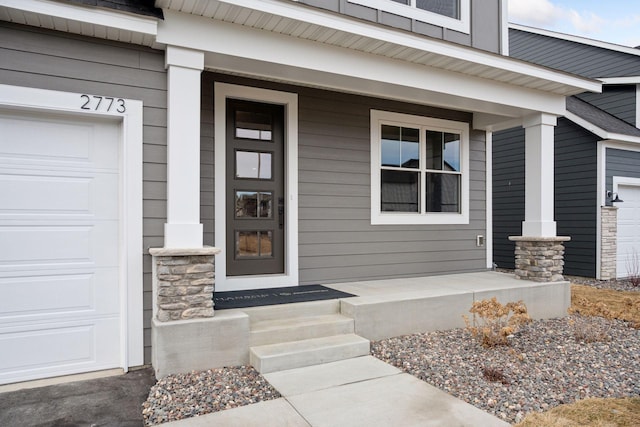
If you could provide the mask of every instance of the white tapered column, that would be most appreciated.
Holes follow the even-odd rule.
[[[201,73],[204,67],[204,53],[169,45],[166,50],[166,67],[168,71],[168,80],[167,131],[168,135],[167,150],[167,222],[164,229],[164,248],[201,248],[203,244],[203,227],[200,221],[200,119],[201,97]]]
[[[556,237],[556,223],[554,219],[554,129],[557,122],[556,116],[541,113],[526,118],[523,123],[525,130],[525,220],[522,224],[522,236],[533,237]]]

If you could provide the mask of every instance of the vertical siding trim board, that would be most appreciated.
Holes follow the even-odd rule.
[[[285,197],[286,201],[285,218],[285,273],[281,275],[245,276],[226,277],[226,265],[225,256],[229,256],[223,250],[216,261],[216,291],[225,291],[288,286],[297,286],[299,281],[298,262],[298,94],[294,93],[216,82],[214,86],[215,168],[215,239],[217,248],[226,248],[226,216],[225,212],[226,198],[225,160],[226,152],[226,99],[229,98],[284,105],[285,109]]]
[[[493,161],[492,157],[493,149],[493,132],[488,131],[486,132],[485,155],[486,169],[485,173],[486,193],[486,228],[485,239],[487,263],[487,268],[493,269],[493,178]]]

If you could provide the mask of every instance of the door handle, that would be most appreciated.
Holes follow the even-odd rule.
[[[279,224],[279,228],[283,230],[284,224],[284,198],[280,197],[279,199],[278,197],[278,208]]]

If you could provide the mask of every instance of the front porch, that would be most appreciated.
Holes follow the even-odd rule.
[[[158,378],[171,374],[227,366],[252,364],[262,372],[273,371],[338,360],[368,353],[367,340],[377,340],[407,334],[464,327],[463,315],[467,314],[474,301],[495,297],[502,303],[523,300],[533,319],[563,317],[570,304],[570,282],[533,282],[520,280],[510,274],[494,272],[470,273],[332,284],[326,286],[358,296],[344,299],[238,309],[217,310],[212,318],[163,322],[153,319],[153,363]],[[322,349],[316,346],[321,341]],[[336,342],[332,337],[340,337]]]

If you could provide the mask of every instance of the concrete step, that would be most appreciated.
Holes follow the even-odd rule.
[[[326,315],[297,317],[279,319],[256,321],[251,326],[250,339],[250,346],[257,346],[324,337],[335,335],[350,334],[354,333],[354,319],[338,314],[324,314]]]
[[[370,341],[354,334],[343,334],[333,336],[252,347],[250,349],[250,364],[260,373],[268,373],[337,361],[361,356],[368,355],[370,350]]]
[[[301,317],[320,316],[340,313],[340,300],[324,300],[322,301],[315,301],[299,303],[254,307],[241,309],[249,316],[252,325],[259,322],[271,320],[286,319]]]

